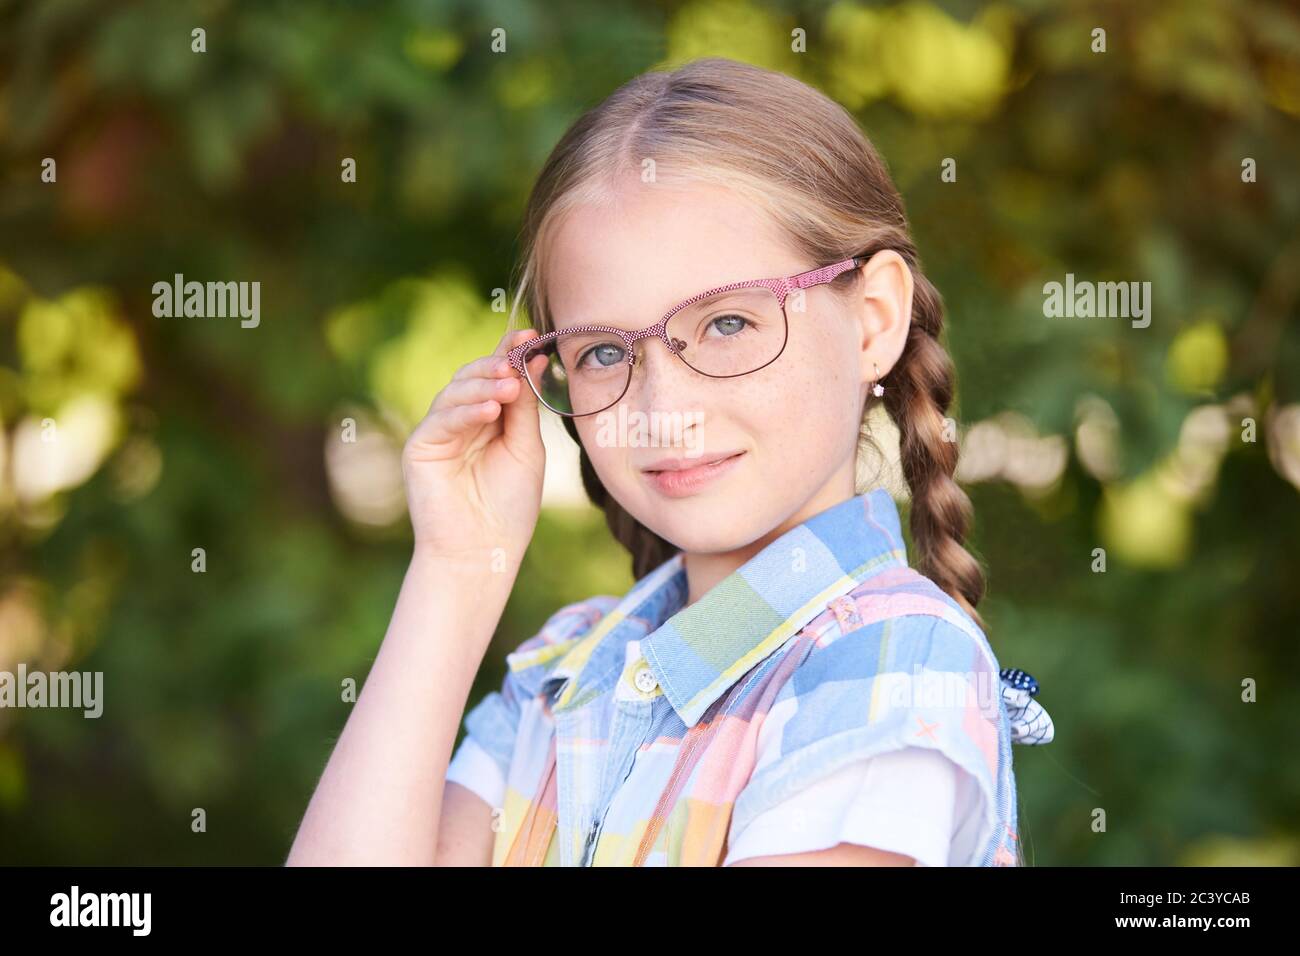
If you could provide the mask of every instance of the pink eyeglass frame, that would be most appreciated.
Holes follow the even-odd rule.
[[[568,417],[583,417],[603,411],[616,405],[626,393],[627,388],[604,409],[580,414],[561,412],[547,404],[527,374],[523,358],[527,352],[564,333],[598,331],[611,333],[620,337],[627,346],[629,366],[635,366],[635,343],[643,338],[658,337],[672,354],[678,356],[689,367],[703,375],[716,378],[738,377],[749,374],[771,364],[783,353],[786,342],[772,359],[750,371],[733,375],[719,376],[700,371],[683,358],[666,333],[667,323],[678,311],[704,298],[734,289],[755,286],[765,287],[775,294],[786,320],[786,340],[788,340],[788,317],[785,313],[785,302],[790,292],[828,283],[850,269],[859,267],[870,260],[855,256],[830,265],[821,267],[792,276],[751,280],[731,283],[706,290],[679,303],[667,312],[658,323],[637,331],[628,331],[606,326],[584,325],[551,331],[513,348],[507,354],[510,365],[527,383],[542,404],[559,414]],[[628,386],[632,380],[629,371]]]

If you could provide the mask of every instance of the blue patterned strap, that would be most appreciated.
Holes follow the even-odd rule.
[[[1039,745],[1051,742],[1054,735],[1054,727],[1051,717],[1041,704],[1034,699],[1039,691],[1038,682],[1028,673],[1019,669],[1007,668],[1000,671],[1003,698],[1010,720],[1012,742],[1025,745]]]

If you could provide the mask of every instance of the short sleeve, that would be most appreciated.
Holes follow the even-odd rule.
[[[445,779],[465,786],[493,807],[502,806],[522,722],[547,673],[557,663],[562,652],[586,635],[618,599],[608,596],[597,596],[587,600],[567,605],[552,614],[538,632],[523,642],[507,656],[507,669],[499,690],[493,690],[467,712],[464,719],[465,735],[449,763]]]
[[[506,786],[506,775],[497,762],[468,734],[462,741],[450,762],[446,776],[446,781],[459,783],[478,795],[490,806],[497,807],[503,804]]]
[[[750,857],[820,851],[845,842],[912,856],[920,866],[948,866],[961,772],[951,760],[932,750],[910,747],[850,763],[754,818],[745,828],[729,838],[725,865]]]
[[[735,857],[768,834],[764,846],[772,846],[788,800],[805,814],[818,813],[820,826],[860,835],[847,841],[894,849],[882,842],[908,840],[918,852],[897,848],[931,865],[944,858],[952,866],[985,865],[993,856],[1006,806],[1000,787],[1009,769],[1009,731],[996,660],[978,636],[944,618],[916,613],[892,618],[885,627],[860,627],[812,649],[776,695],[758,731],[752,773],[735,799],[729,833],[728,854]],[[945,798],[914,819],[904,819],[910,790],[940,779]],[[879,825],[868,820],[872,812],[879,814]],[[864,816],[851,808],[868,807]],[[823,801],[835,801],[829,812]]]
[[[522,699],[521,689],[512,672],[508,671],[500,690],[492,691],[465,715],[466,733],[449,764],[445,780],[459,783],[478,795],[491,807],[500,807],[504,798],[508,771],[511,763],[520,720]]]

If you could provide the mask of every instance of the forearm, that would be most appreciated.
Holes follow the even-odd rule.
[[[287,865],[427,865],[433,862],[445,775],[472,683],[504,608],[516,574],[493,570],[489,561],[451,563],[417,553],[408,568],[387,633],[357,701],[319,781],[287,860]]]

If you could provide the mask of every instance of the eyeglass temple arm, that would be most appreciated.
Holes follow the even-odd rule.
[[[855,256],[832,265],[801,275],[788,286],[792,289],[806,289],[810,287],[831,281],[842,273],[852,268],[858,268],[869,260],[865,257]]]

